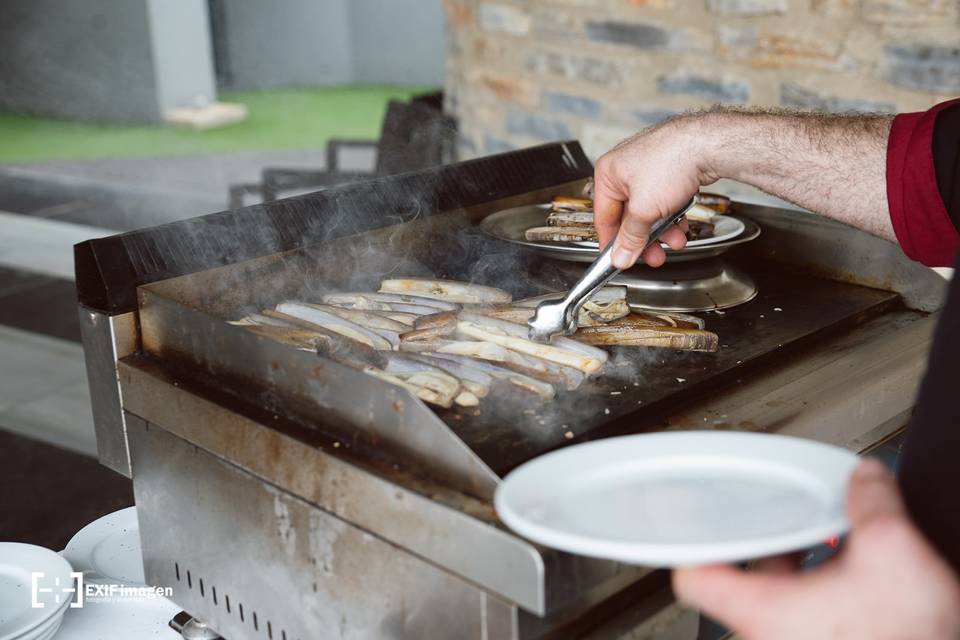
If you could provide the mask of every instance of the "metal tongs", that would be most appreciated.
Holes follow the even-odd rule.
[[[529,330],[528,335],[531,340],[545,343],[555,336],[572,334],[576,331],[579,312],[582,306],[600,289],[620,272],[613,264],[611,254],[614,243],[612,240],[587,270],[583,277],[574,285],[564,299],[546,301],[537,306],[534,317],[528,321]],[[695,195],[686,205],[667,218],[662,218],[651,226],[649,237],[644,250],[659,240],[660,236],[672,225],[677,223],[697,201]]]

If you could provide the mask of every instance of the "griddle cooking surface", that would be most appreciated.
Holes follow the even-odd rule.
[[[496,473],[503,475],[525,461],[569,443],[595,437],[635,433],[656,425],[670,408],[689,401],[700,393],[735,384],[761,364],[782,361],[788,351],[828,332],[839,330],[882,312],[898,300],[895,293],[811,277],[751,268],[761,291],[755,300],[720,314],[706,313],[707,329],[719,334],[721,347],[717,354],[678,352],[663,349],[611,348],[611,359],[603,375],[570,392],[563,392],[552,402],[517,410],[517,405],[487,397],[475,411],[451,411],[444,416],[446,422]],[[623,361],[633,366],[616,366]]]

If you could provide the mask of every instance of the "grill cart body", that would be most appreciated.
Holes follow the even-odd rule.
[[[502,527],[492,510],[492,495],[501,477],[526,460],[574,441],[653,430],[707,428],[776,432],[812,438],[865,452],[905,427],[944,290],[940,276],[905,259],[896,246],[840,224],[802,213],[742,204],[739,212],[763,227],[763,236],[732,258],[757,279],[760,293],[753,301],[707,319],[725,346],[716,354],[680,354],[655,350],[617,350],[606,375],[539,408],[488,401],[474,413],[434,411],[411,394],[332,361],[268,340],[227,322],[251,310],[331,288],[373,289],[386,273],[471,279],[526,295],[564,286],[570,270],[480,233],[476,223],[491,212],[576,192],[593,170],[576,142],[566,142],[400,175],[83,243],[76,248],[80,311],[101,463],[134,479],[147,579],[174,589],[173,600],[228,638],[467,638],[614,637],[642,625],[681,625],[681,610],[671,605],[666,573],[561,553],[532,544]]]

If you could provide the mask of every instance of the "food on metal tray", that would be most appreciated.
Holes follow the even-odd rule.
[[[699,240],[711,238],[715,235],[715,224],[708,222],[702,222],[694,220],[688,220],[688,230],[686,234],[688,241]]]
[[[588,227],[558,227],[546,226],[544,227],[531,227],[525,231],[525,239],[529,241],[568,242],[591,241],[597,241],[597,236],[596,231],[592,226]]]
[[[551,210],[546,219],[547,226],[535,227],[526,230],[525,237],[527,241],[554,242],[598,241],[594,227],[593,206],[593,184],[591,180],[584,188],[585,197],[555,196],[551,201]],[[729,212],[731,205],[730,198],[724,195],[702,192],[698,196],[697,203],[688,210],[686,216],[690,226],[686,236],[689,241],[712,238],[715,232],[714,217]]]
[[[502,392],[531,394],[542,401],[552,399],[559,389],[576,390],[588,376],[599,374],[608,359],[607,352],[594,346],[650,346],[699,351],[717,350],[717,335],[703,330],[703,321],[691,315],[630,311],[624,286],[606,286],[595,294],[580,310],[579,331],[571,338],[559,336],[544,344],[530,341],[526,322],[540,302],[562,297],[556,293],[513,301],[511,294],[496,288],[455,281],[414,278],[385,279],[379,292],[330,293],[320,297],[321,302],[290,300],[231,322],[269,339],[320,354],[412,392],[426,402],[448,409],[454,405],[473,407],[489,396],[495,383]]]
[[[592,198],[578,197],[556,196],[552,198],[551,205],[553,211],[558,212],[565,211],[570,212],[574,211],[585,212],[593,212],[593,202]]]
[[[727,196],[719,194],[704,192],[700,192],[697,197],[697,204],[711,209],[720,214],[726,213],[730,210],[732,203],[731,199]]]
[[[576,211],[572,212],[564,211],[555,211],[549,214],[547,218],[547,225],[551,227],[592,227],[594,222],[594,215],[592,211]]]

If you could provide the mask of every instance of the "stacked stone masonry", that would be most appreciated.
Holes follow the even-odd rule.
[[[451,36],[447,76],[447,108],[458,118],[462,134],[461,153],[467,158],[564,138],[578,138],[593,158],[631,134],[679,112],[719,104],[778,106],[833,112],[867,111],[894,112],[922,110],[942,100],[960,95],[960,0],[445,0]]]

